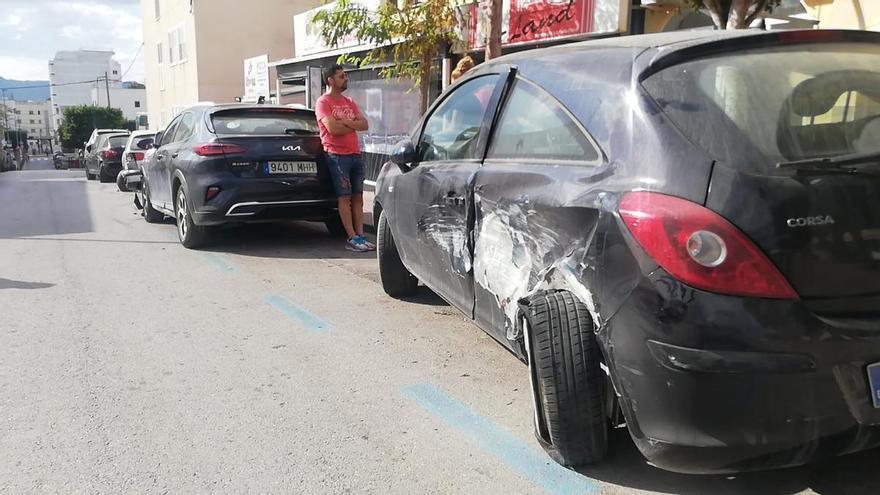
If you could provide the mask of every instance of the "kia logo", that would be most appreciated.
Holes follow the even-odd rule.
[[[833,224],[835,223],[833,218],[829,215],[822,215],[818,216],[810,217],[790,218],[785,221],[788,227],[794,228],[812,226],[817,226]]]
[[[282,147],[282,151],[301,151],[301,147],[300,146],[296,146],[288,145],[289,146],[284,146]]]

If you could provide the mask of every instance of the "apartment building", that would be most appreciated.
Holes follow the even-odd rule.
[[[151,127],[162,129],[183,109],[200,101],[231,102],[244,93],[244,59],[268,54],[269,60],[281,58],[293,51],[292,27],[293,15],[321,4],[321,0],[262,0],[258,2],[242,2],[238,0],[141,0],[145,54],[148,111]]]
[[[52,139],[52,105],[49,100],[41,101],[11,101],[7,100],[8,109],[6,121],[10,130],[18,130],[27,132],[29,144],[33,150],[41,149],[44,145],[48,150],[48,141]]]
[[[105,88],[104,78],[106,73],[110,88],[118,88],[122,86],[119,80],[121,76],[120,63],[113,59],[114,52],[110,51],[82,50],[74,51],[58,51],[53,59],[49,61],[50,97],[52,108],[52,132],[56,131],[60,127],[64,109],[71,106],[92,104],[91,91],[97,87]]]

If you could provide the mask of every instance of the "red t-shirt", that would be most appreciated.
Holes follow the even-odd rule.
[[[357,133],[353,130],[349,133],[341,135],[332,135],[322,122],[323,117],[330,116],[337,119],[355,119],[360,113],[357,105],[352,99],[343,95],[335,96],[328,94],[324,94],[316,100],[315,110],[320,132],[320,136],[325,152],[342,155],[355,155],[360,153],[359,143]]]

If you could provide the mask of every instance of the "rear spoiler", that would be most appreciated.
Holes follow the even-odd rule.
[[[662,70],[689,60],[725,53],[736,52],[749,49],[814,43],[835,42],[873,43],[880,46],[880,33],[869,31],[845,30],[784,30],[782,31],[759,31],[760,34],[750,34],[734,37],[723,37],[707,42],[703,39],[688,43],[678,43],[656,49],[653,56],[639,73],[638,80],[640,82]]]

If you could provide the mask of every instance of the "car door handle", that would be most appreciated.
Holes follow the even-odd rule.
[[[450,192],[445,198],[445,203],[456,206],[464,206],[465,201],[463,196],[456,196],[455,194]]]
[[[180,153],[176,152],[171,155],[172,158],[177,158],[179,154]]]

